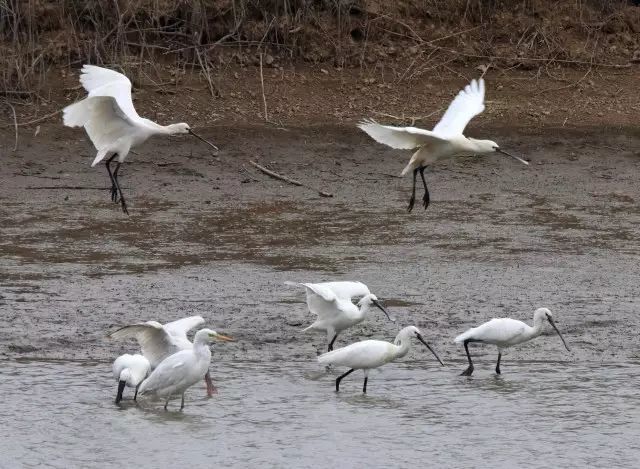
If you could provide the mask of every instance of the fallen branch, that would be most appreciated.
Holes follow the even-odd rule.
[[[106,191],[110,189],[107,187],[85,186],[62,185],[58,186],[28,186],[24,189],[31,190],[53,190],[57,189],[62,190],[102,190]]]
[[[7,105],[11,108],[13,115],[14,124],[15,132],[15,142],[13,150],[14,152],[17,151],[18,145],[18,126],[16,114],[15,109],[10,103],[6,102]]]
[[[285,176],[281,175],[262,166],[252,160],[248,160],[250,164],[265,174],[271,177],[293,185],[298,186],[305,187],[314,190],[318,192],[320,196],[325,197],[333,197],[333,194],[326,192],[320,190],[304,184],[298,181]]]
[[[262,95],[264,107],[264,117],[265,121],[268,121],[267,106],[266,98],[264,89],[263,68],[262,57],[262,53],[260,53],[260,76]]]

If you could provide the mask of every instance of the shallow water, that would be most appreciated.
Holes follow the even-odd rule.
[[[494,375],[488,362],[478,363],[476,374],[470,378],[457,376],[464,363],[450,363],[443,369],[428,361],[393,363],[370,375],[368,395],[361,394],[362,374],[355,373],[342,381],[340,394],[334,392],[335,373],[317,375],[319,368],[306,362],[244,363],[216,363],[214,376],[220,394],[207,400],[203,385],[188,390],[185,411],[178,411],[179,401],[172,402],[169,413],[164,411],[161,402],[141,398],[137,406],[128,391],[121,407],[113,403],[116,387],[111,380],[109,363],[4,360],[0,394],[20,406],[3,406],[0,433],[2,467],[167,467],[187,462],[190,467],[305,467],[332,466],[353,467],[413,466],[446,467],[633,467],[640,457],[640,409],[637,405],[636,376],[639,364],[598,365],[519,361],[505,363],[502,377]]]

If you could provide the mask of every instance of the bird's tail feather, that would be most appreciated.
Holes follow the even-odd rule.
[[[100,162],[106,157],[109,152],[109,150],[99,150],[96,156],[91,165],[91,167],[93,167]]]
[[[454,342],[455,343],[461,343],[468,339],[471,334],[472,329],[470,329],[455,337]]]
[[[326,364],[331,362],[333,356],[334,357],[338,351],[334,350],[329,352],[324,353],[319,356],[318,357],[318,362],[322,364]]]

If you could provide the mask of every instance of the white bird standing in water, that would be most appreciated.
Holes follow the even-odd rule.
[[[342,379],[357,369],[364,369],[364,377],[363,394],[367,391],[368,374],[370,369],[377,368],[398,358],[404,357],[409,351],[411,347],[411,338],[415,337],[425,345],[442,365],[444,365],[436,353],[423,338],[418,328],[414,326],[408,326],[401,330],[396,337],[393,344],[385,341],[375,340],[364,340],[318,356],[318,360],[321,364],[343,366],[350,368],[347,372],[339,376],[336,380],[336,392],[339,391],[339,386]]]
[[[122,395],[125,387],[135,388],[134,401],[136,400],[140,383],[147,377],[151,369],[150,362],[143,356],[139,354],[129,355],[131,354],[123,354],[114,361],[112,369],[114,378],[118,383],[118,388],[115,403],[119,403],[122,399]]]
[[[98,152],[91,166],[94,166],[106,158],[106,166],[111,182],[111,197],[113,202],[117,202],[119,194],[122,210],[128,215],[127,206],[118,179],[118,171],[131,149],[143,143],[153,135],[169,135],[189,133],[203,141],[217,150],[217,147],[194,133],[188,124],[180,123],[163,126],[139,116],[134,107],[131,94],[132,84],[125,75],[112,70],[92,65],[84,65],[81,71],[80,82],[88,93],[85,99],[64,108],[63,113],[64,126],[75,127],[84,127],[88,135]],[[118,159],[113,173],[110,164],[117,157]]]
[[[381,125],[372,120],[362,121],[358,126],[376,141],[394,148],[410,150],[417,149],[402,172],[403,176],[413,170],[413,187],[408,209],[409,213],[413,208],[415,199],[417,173],[420,173],[424,188],[423,205],[425,209],[429,206],[430,198],[424,174],[426,166],[447,158],[498,152],[509,156],[528,166],[528,162],[501,149],[498,144],[490,140],[480,140],[464,137],[463,132],[470,119],[484,111],[485,84],[481,77],[478,81],[474,80],[461,91],[451,103],[442,118],[431,131],[413,127],[398,127]]]
[[[542,334],[545,321],[548,321],[561,339],[567,351],[570,351],[562,335],[555,324],[550,310],[546,308],[539,308],[535,311],[533,321],[534,325],[532,327],[521,321],[508,318],[495,318],[476,327],[472,328],[454,338],[454,343],[463,343],[468,358],[469,366],[461,375],[468,376],[472,375],[474,368],[468,348],[468,344],[474,342],[496,345],[499,353],[495,370],[497,374],[501,374],[500,365],[502,349],[525,342],[535,338]]]
[[[162,361],[153,371],[149,377],[142,382],[139,389],[141,395],[152,393],[160,397],[166,398],[164,409],[167,410],[168,403],[173,396],[181,395],[181,405],[180,409],[184,409],[184,392],[191,386],[203,378],[208,371],[211,355],[209,345],[214,339],[226,341],[234,340],[209,329],[201,329],[195,335],[192,349],[179,351]]]
[[[110,338],[119,339],[135,338],[141,347],[142,353],[150,362],[152,369],[156,368],[163,360],[179,351],[192,349],[193,345],[186,335],[189,331],[204,324],[204,319],[200,316],[193,316],[171,322],[163,325],[155,321],[151,321],[124,326],[110,334]],[[210,398],[216,391],[211,379],[210,373],[208,371],[204,377],[207,389],[207,394]]]
[[[339,282],[307,283],[286,282],[286,284],[295,286],[299,285],[305,287],[307,295],[307,304],[310,312],[317,315],[317,320],[302,331],[313,330],[327,331],[328,351],[332,351],[334,343],[339,333],[346,329],[363,321],[373,305],[383,311],[389,320],[395,322],[375,295],[371,294],[367,286],[360,282],[340,281]],[[353,297],[362,297],[356,305],[351,302]]]

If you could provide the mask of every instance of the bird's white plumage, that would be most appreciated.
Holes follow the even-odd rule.
[[[378,367],[393,360],[397,354],[397,346],[386,341],[374,340],[366,340],[358,342],[349,345],[321,355],[318,358],[319,363],[327,365],[334,365],[357,369],[369,369]]]
[[[150,371],[150,363],[144,356],[137,354],[123,354],[114,361],[112,369],[114,378],[117,381],[125,381],[126,386],[135,388],[137,386],[146,378]]]
[[[444,143],[445,141],[433,132],[415,127],[401,127],[382,125],[371,119],[359,122],[358,127],[365,132],[376,141],[396,149],[414,149],[430,143]]]
[[[454,338],[454,343],[461,343],[468,339],[491,344],[504,344],[508,345],[512,341],[524,336],[532,328],[525,323],[521,321],[509,318],[494,318],[476,327],[472,328]]]
[[[193,345],[187,337],[187,333],[194,328],[204,324],[204,319],[200,316],[192,316],[168,323],[163,325],[155,321],[151,321],[125,326],[117,330],[110,334],[111,338],[118,339],[135,338],[138,342],[141,348],[143,354],[150,362],[153,368],[157,367],[160,362],[169,356],[179,351],[191,349]]]
[[[465,128],[471,119],[484,111],[485,83],[481,77],[478,81],[474,79],[456,96],[439,122],[433,129],[433,133],[442,138],[447,138],[462,135]]]

